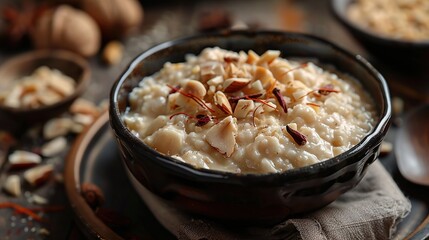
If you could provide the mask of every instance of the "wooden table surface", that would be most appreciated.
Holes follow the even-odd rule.
[[[88,59],[91,67],[91,83],[83,97],[97,103],[107,98],[111,87],[113,83],[131,60],[139,53],[153,45],[161,42],[197,32],[200,13],[215,8],[219,8],[229,11],[235,25],[245,23],[251,26],[264,29],[295,31],[310,33],[323,37],[355,53],[360,54],[369,59],[385,76],[391,89],[393,96],[403,97],[408,108],[429,101],[429,81],[422,81],[425,75],[414,76],[410,73],[399,72],[374,58],[363,49],[359,45],[336,20],[330,12],[328,0],[274,0],[262,1],[252,0],[212,1],[170,1],[159,4],[153,4],[143,1],[145,12],[145,20],[139,34],[131,36],[124,40],[125,50],[123,58],[119,64],[112,66],[107,66],[101,63],[100,55]],[[36,189],[25,188],[23,196],[16,198],[10,196],[1,191],[0,196],[0,202],[16,202],[26,206],[34,206],[27,202],[30,194],[37,194],[48,199],[50,205],[63,206],[64,210],[43,214],[44,222],[38,222],[22,215],[16,214],[8,209],[0,209],[0,239],[45,239],[40,234],[40,229],[44,228],[50,232],[48,239],[80,239],[81,235],[76,229],[63,184],[58,181],[50,181],[45,185]],[[28,51],[31,49],[7,50],[9,46],[1,46],[0,51],[0,64],[6,60],[22,52]],[[18,141],[17,148],[27,148],[40,144],[40,139],[35,139],[24,137]],[[55,160],[57,176],[62,173],[67,150]],[[0,166],[0,187],[9,173]],[[0,159],[5,159],[7,154],[4,150],[4,143],[0,143]],[[394,164],[394,156],[389,155],[385,161],[390,165]],[[72,145],[74,136],[68,138]],[[5,161],[0,160],[2,167]]]

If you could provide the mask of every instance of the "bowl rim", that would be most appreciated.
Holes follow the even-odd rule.
[[[79,55],[72,52],[66,50],[52,49],[41,49],[39,50],[35,50],[23,53],[9,59],[0,65],[0,75],[3,70],[15,65],[19,65],[26,62],[30,62],[41,59],[58,59],[65,60],[71,63],[73,63],[77,66],[82,69],[82,73],[79,78],[75,79],[69,76],[71,78],[76,82],[76,86],[72,94],[66,96],[59,101],[52,104],[46,105],[41,106],[36,108],[17,108],[1,105],[0,106],[0,110],[8,112],[14,114],[36,114],[39,112],[55,108],[67,102],[71,101],[76,98],[84,92],[86,88],[89,84],[90,76],[90,69],[89,64],[84,58]],[[67,75],[60,69],[56,69],[62,72],[62,74]],[[17,81],[15,79],[11,81]],[[33,71],[37,69],[36,67]]]
[[[257,182],[270,182],[274,179],[286,179],[289,181],[283,184],[293,183],[297,176],[318,174],[321,171],[325,171],[334,166],[342,162],[351,156],[355,156],[361,151],[368,151],[372,149],[369,146],[373,143],[375,146],[381,143],[383,132],[386,132],[390,124],[391,110],[390,96],[387,83],[382,75],[366,60],[362,56],[353,54],[335,44],[324,39],[310,34],[269,30],[258,31],[242,30],[229,30],[218,32],[197,34],[164,42],[149,48],[141,53],[135,58],[131,62],[115,82],[112,87],[109,98],[109,116],[110,126],[116,135],[126,139],[131,142],[133,147],[142,148],[155,156],[155,159],[150,160],[172,171],[180,174],[193,180],[203,180],[207,182],[235,182],[240,184],[244,178],[250,181]],[[357,144],[348,150],[332,158],[307,166],[275,173],[257,174],[259,173],[235,173],[218,170],[197,168],[192,165],[162,154],[151,148],[133,134],[125,125],[120,118],[121,115],[118,108],[118,98],[119,92],[124,83],[141,61],[155,53],[185,42],[195,40],[202,38],[219,37],[227,37],[235,35],[243,35],[249,39],[253,35],[270,35],[312,40],[326,45],[340,52],[361,66],[378,81],[382,94],[384,105],[380,117],[371,131]],[[115,127],[115,123],[120,128]]]
[[[330,0],[330,6],[331,12],[333,12],[335,17],[344,25],[348,28],[352,29],[367,38],[370,38],[374,40],[384,44],[397,45],[401,45],[404,47],[408,47],[429,48],[429,39],[423,40],[415,40],[417,41],[395,38],[380,34],[375,31],[370,30],[363,27],[349,19],[345,14],[344,10],[338,4],[342,2],[347,5],[346,8],[347,8],[349,4],[356,0]]]

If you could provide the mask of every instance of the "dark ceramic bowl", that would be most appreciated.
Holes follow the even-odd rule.
[[[353,36],[356,39],[373,55],[384,62],[409,69],[418,69],[418,70],[429,67],[429,39],[425,41],[410,41],[392,38],[378,34],[355,23],[348,18],[346,14],[349,5],[356,0],[331,0],[331,8],[334,14],[339,21]]]
[[[13,86],[13,81],[32,74],[38,67],[45,66],[59,70],[64,74],[70,77],[76,81],[76,87],[74,93],[53,104],[32,109],[28,108],[14,108],[0,105],[0,129],[4,129],[13,132],[19,131],[28,126],[48,120],[50,118],[57,116],[66,111],[76,98],[82,94],[88,85],[90,80],[89,76],[90,72],[87,61],[81,57],[71,52],[59,50],[40,50],[29,52],[12,58],[0,65],[0,89],[7,89]]]
[[[139,55],[113,85],[110,97],[110,123],[122,153],[123,162],[133,175],[145,188],[170,204],[183,210],[213,218],[238,222],[268,222],[278,221],[291,215],[306,212],[320,208],[335,200],[338,196],[356,186],[362,178],[368,167],[378,156],[380,144],[388,129],[391,115],[391,107],[387,85],[382,76],[362,57],[351,54],[327,41],[309,35],[280,32],[256,32],[239,31],[201,35],[167,42],[151,48]],[[346,152],[326,161],[309,166],[280,173],[259,175],[255,174],[237,174],[211,170],[198,169],[192,166],[161,154],[146,145],[126,128],[121,118],[128,106],[127,99],[129,93],[144,76],[150,75],[160,70],[166,61],[176,62],[183,61],[186,53],[198,54],[203,49],[210,46],[216,46],[235,51],[252,49],[260,54],[269,49],[279,49],[282,53],[282,57],[291,58],[317,59],[319,63],[334,66],[341,72],[348,73],[360,81],[373,99],[377,112],[377,122],[374,129],[358,144]]]

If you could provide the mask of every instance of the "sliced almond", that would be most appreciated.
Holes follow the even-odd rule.
[[[271,112],[276,110],[277,106],[275,103],[271,102],[266,102],[266,104],[264,104],[262,108],[263,108],[264,112]]]
[[[253,64],[256,63],[259,59],[260,58],[258,54],[251,50],[249,50],[248,53],[247,61],[245,61],[249,64]]]
[[[42,155],[46,157],[52,157],[64,151],[67,146],[67,141],[65,137],[58,137],[46,143],[42,146],[41,151]]]
[[[63,117],[65,118],[54,118],[50,120],[44,125],[43,130],[43,135],[45,139],[51,139],[59,136],[63,136],[67,134],[70,130],[73,124],[73,120],[72,119]]]
[[[235,122],[232,116],[228,116],[220,122],[212,127],[207,131],[205,139],[210,145],[222,154],[225,154],[228,158],[233,154],[235,147],[236,142],[235,138],[238,130]]]
[[[189,93],[201,99],[203,99],[207,92],[205,87],[201,82],[194,80],[187,80],[185,84],[184,85],[183,90],[185,93]]]
[[[11,175],[7,177],[4,183],[3,188],[5,191],[15,197],[17,197],[21,196],[22,191],[21,190],[21,181],[19,176],[17,175]]]
[[[239,119],[247,118],[245,117],[254,109],[255,105],[253,101],[254,100],[242,99],[238,101],[236,106],[234,110],[234,116]]]
[[[91,124],[94,120],[94,117],[92,115],[82,114],[75,114],[73,117],[73,121],[76,123],[86,126]]]
[[[223,76],[225,73],[225,71],[221,63],[214,61],[208,61],[210,62],[206,62],[200,65],[200,76],[202,81],[205,82],[217,76]]]
[[[260,58],[258,60],[256,64],[259,65],[267,65],[274,61],[274,60],[280,56],[281,52],[277,50],[268,50],[263,54],[262,54]]]
[[[37,186],[42,184],[48,180],[51,176],[53,172],[54,168],[52,164],[48,164],[36,167],[35,167],[25,171],[23,175],[24,179],[31,185],[33,186]]]
[[[257,65],[254,75],[254,80],[260,80],[264,88],[267,89],[271,87],[276,81],[271,72],[271,71],[264,67],[258,66]]]
[[[289,81],[286,86],[286,88],[285,95],[296,100],[297,100],[308,94],[311,90],[310,88],[309,88],[303,83],[301,81],[293,80],[294,81]]]
[[[293,80],[293,71],[291,71],[292,67],[290,64],[283,62],[275,62],[277,63],[270,64],[269,68],[272,73],[274,77],[274,78],[283,83],[287,83],[289,81]]]
[[[214,95],[213,100],[214,98],[214,103],[220,110],[226,114],[231,115],[232,113],[232,108],[226,96],[223,92],[219,91],[217,91]]]
[[[230,79],[226,79],[223,84],[224,92],[226,93],[230,93],[235,92],[243,88],[248,84],[250,83],[251,79],[243,78],[228,78]]]
[[[41,163],[42,159],[39,155],[32,152],[26,151],[18,150],[9,155],[8,159],[11,169],[15,169],[26,168],[34,166],[40,163]]]
[[[211,86],[216,86],[220,84],[222,84],[223,80],[224,82],[223,76],[217,76],[213,78],[208,81],[207,82],[208,85]]]
[[[248,95],[252,95],[256,94],[265,93],[266,90],[264,88],[261,81],[259,80],[257,80],[252,82],[244,88],[243,89],[242,91],[246,94]]]

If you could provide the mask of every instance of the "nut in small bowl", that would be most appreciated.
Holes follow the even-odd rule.
[[[22,54],[3,63],[0,67],[0,77],[2,80],[0,84],[0,128],[16,133],[25,127],[33,125],[37,123],[43,122],[68,110],[73,101],[83,93],[89,83],[89,77],[90,71],[87,61],[81,57],[71,52],[59,50],[40,50]]]
[[[418,69],[424,70],[429,59],[429,18],[426,11],[428,6],[426,1],[398,1],[394,0],[390,1],[344,0],[331,0],[331,7],[334,14],[339,21],[368,51],[379,59],[387,63],[404,68]],[[426,4],[426,7],[422,6]]]

